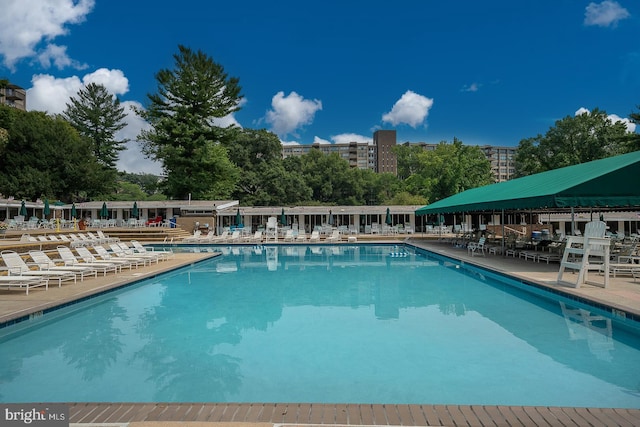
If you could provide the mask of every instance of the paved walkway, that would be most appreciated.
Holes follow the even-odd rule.
[[[70,403],[70,425],[150,427],[231,427],[224,423],[234,422],[233,427],[268,427],[280,424],[309,425],[329,424],[340,425],[403,425],[436,426],[640,426],[640,409],[630,409],[489,406],[481,405],[382,405],[360,404],[212,403]],[[555,283],[559,264],[534,263],[530,261],[493,255],[482,257],[470,257],[465,249],[455,248],[450,244],[415,238],[410,242],[428,250],[489,268],[545,286],[592,300],[640,316],[640,282],[635,284],[630,276],[612,277],[609,289],[586,286],[577,289]],[[0,290],[0,323],[41,311],[54,306],[157,274],[213,256],[210,252],[194,254],[177,254],[174,259],[120,274],[88,279],[75,285],[67,284],[45,290],[33,289],[27,297],[24,292]]]

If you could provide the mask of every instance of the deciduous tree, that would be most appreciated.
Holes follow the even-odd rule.
[[[626,143],[628,136],[625,124],[619,121],[613,122],[603,110],[595,109],[590,112],[584,112],[573,117],[569,116],[555,122],[555,126],[551,127],[544,136],[540,135],[520,141],[516,155],[516,176],[522,176],[600,159],[632,151]]]

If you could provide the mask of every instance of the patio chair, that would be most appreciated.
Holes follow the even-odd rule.
[[[485,252],[486,248],[485,246],[486,238],[481,236],[477,242],[470,242],[467,247],[468,253],[470,255],[473,257],[477,254],[483,256],[485,256]]]
[[[313,230],[311,235],[309,239],[309,242],[312,243],[319,243],[320,241],[320,235],[319,231],[315,230]]]
[[[19,254],[13,251],[5,250],[0,253],[1,256],[7,268],[9,275],[28,276],[35,276],[46,277],[52,280],[57,279],[60,288],[63,281],[68,281],[73,280],[76,284],[76,274],[71,271],[50,271],[32,270],[25,262]]]

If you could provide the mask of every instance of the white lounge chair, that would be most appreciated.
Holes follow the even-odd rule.
[[[69,271],[73,272],[80,277],[80,280],[83,281],[85,276],[91,276],[97,277],[97,270],[89,266],[58,266],[44,251],[38,250],[30,250],[29,255],[39,269],[45,271]]]
[[[48,277],[50,280],[57,279],[60,288],[63,281],[68,281],[73,280],[76,284],[76,274],[71,271],[50,271],[32,270],[25,262],[19,254],[13,251],[2,251],[0,254],[7,268],[9,275],[26,276],[33,276]]]
[[[15,288],[26,289],[26,295],[30,294],[28,289],[36,287],[45,286],[45,289],[48,289],[48,277],[46,276],[37,277],[31,276],[0,276],[0,288],[7,289]]]
[[[342,238],[342,237],[339,230],[335,229],[337,230],[333,230],[332,234],[325,240],[328,242],[341,242]]]
[[[320,241],[320,235],[319,231],[315,230],[313,230],[311,235],[309,239],[309,242],[314,243],[319,243]]]
[[[294,236],[292,228],[285,231],[284,241],[287,242],[293,242],[294,240]]]
[[[144,260],[140,260],[124,259],[113,255],[102,246],[100,245],[95,245],[91,247],[94,250],[98,260],[107,261],[112,263],[119,264],[123,267],[128,267],[131,271],[134,266],[137,268],[141,265],[145,265]],[[86,249],[88,252],[88,248],[84,248],[83,251]]]
[[[70,248],[63,246],[58,246],[57,249],[64,265],[75,266],[88,266],[95,269],[99,272],[102,272],[105,277],[107,273],[112,271],[116,273],[121,271],[120,265],[108,262],[102,262],[96,259],[92,256],[85,259],[81,257],[82,261],[78,260]],[[90,259],[93,258],[93,261]]]
[[[165,260],[176,257],[172,250],[165,250],[157,249],[153,247],[150,248],[142,245],[139,241],[135,240],[131,240],[132,248],[134,252],[139,254],[146,255],[151,254],[156,256],[160,259]]]
[[[128,247],[124,247],[122,243],[112,243],[108,245],[111,250],[110,254],[117,259],[122,259],[129,260],[136,264],[136,268],[140,265],[152,264],[152,262],[158,262],[157,258],[141,254],[134,254],[132,250]]]

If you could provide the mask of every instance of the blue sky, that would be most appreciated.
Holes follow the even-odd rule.
[[[458,138],[467,144],[517,145],[521,139],[545,133],[558,119],[596,108],[606,111],[613,120],[626,120],[640,103],[640,3],[635,0],[599,1],[564,0],[506,1],[352,1],[296,2],[163,0],[1,0],[0,7],[0,75],[27,89],[28,109],[59,113],[85,83],[102,83],[123,101],[129,113],[132,106],[145,106],[148,93],[156,92],[155,72],[171,66],[179,44],[208,53],[230,76],[239,77],[244,97],[241,111],[220,121],[250,128],[265,128],[276,133],[285,144],[323,142],[370,141],[376,129],[397,129],[398,142],[436,142]],[[136,141],[131,141],[118,166],[130,172],[160,172],[159,166],[143,159]],[[122,136],[133,140],[145,124],[131,112]],[[629,122],[628,130],[637,131]]]

